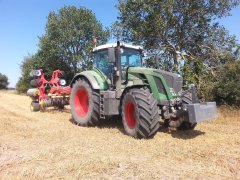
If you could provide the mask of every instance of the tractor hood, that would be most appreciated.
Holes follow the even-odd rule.
[[[175,92],[176,93],[180,92],[182,90],[183,80],[182,76],[176,73],[173,73],[158,69],[159,70],[154,70],[154,72],[161,74],[164,78],[166,82],[169,87],[169,88],[173,88]]]
[[[176,92],[174,93],[178,93],[182,90],[183,80],[182,76],[176,73],[173,73],[158,69],[147,68],[131,67],[130,67],[128,72],[131,73],[138,73],[152,76],[156,76],[155,77],[160,75],[165,79],[166,83],[170,89],[171,88]]]

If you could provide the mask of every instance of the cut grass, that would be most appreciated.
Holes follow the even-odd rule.
[[[168,179],[203,179],[214,179],[218,178],[229,179],[240,179],[240,110],[235,110],[219,109],[219,114],[218,118],[212,121],[200,123],[194,131],[189,131],[185,132],[161,128],[153,139],[145,140],[138,140],[124,135],[121,121],[117,121],[113,120],[106,122],[100,127],[91,128],[81,127],[71,123],[71,114],[68,106],[64,111],[58,111],[50,108],[45,112],[30,112],[30,101],[29,97],[17,95],[12,92],[0,91],[0,179],[99,179],[157,179],[161,178]]]

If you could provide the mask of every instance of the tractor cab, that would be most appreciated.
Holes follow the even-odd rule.
[[[114,76],[121,76],[121,83],[125,83],[127,76],[127,71],[129,67],[142,67],[142,52],[143,48],[140,46],[135,46],[123,43],[118,42],[118,43],[107,44],[105,45],[99,46],[93,49],[94,56],[93,67],[97,69],[103,73],[111,82],[113,85],[114,83]]]

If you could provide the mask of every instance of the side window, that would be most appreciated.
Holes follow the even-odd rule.
[[[121,56],[121,64],[122,66],[126,66],[127,64],[127,57],[125,56]]]

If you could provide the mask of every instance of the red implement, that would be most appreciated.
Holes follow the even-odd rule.
[[[66,82],[64,79],[60,79],[59,76],[64,74],[64,72],[60,70],[55,70],[52,74],[51,80],[49,81],[46,80],[42,69],[38,69],[40,70],[31,71],[30,76],[34,78],[31,82],[31,85],[35,87],[34,89],[29,89],[27,93],[33,100],[31,104],[31,110],[33,111],[37,111],[41,109],[45,109],[46,107],[50,107],[52,106],[60,108],[64,108],[64,105],[68,105],[69,103],[69,98],[71,91],[71,90],[70,86],[66,86]]]

